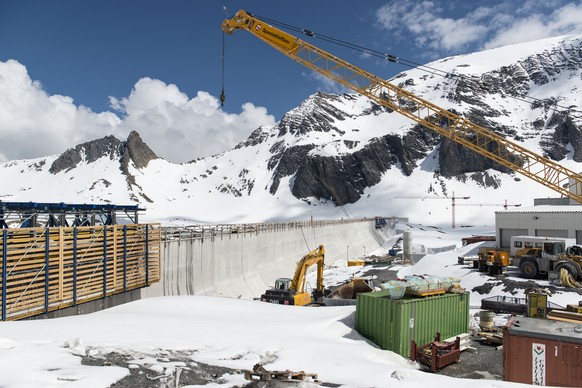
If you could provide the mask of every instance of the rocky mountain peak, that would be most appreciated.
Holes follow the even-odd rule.
[[[68,149],[53,162],[49,170],[51,174],[56,174],[62,171],[69,171],[75,168],[81,162],[91,163],[103,157],[108,157],[112,160],[118,159],[121,155],[122,146],[122,142],[113,136],[110,135],[103,138],[80,144],[73,148]]]
[[[333,94],[318,92],[307,99],[298,107],[285,114],[277,126],[279,130],[278,135],[280,137],[288,133],[297,136],[303,136],[310,132],[327,132],[334,131],[343,134],[338,128],[332,124],[337,120],[342,121],[347,117],[347,113],[337,108],[333,103],[341,101],[342,96]]]
[[[135,131],[132,131],[129,135],[127,140],[125,144],[123,156],[122,160],[128,164],[129,160],[133,161],[135,167],[139,169],[147,167],[150,161],[158,158],[158,157],[145,142],[144,143],[139,134]]]
[[[127,167],[130,160],[137,169],[146,167],[151,160],[159,158],[157,156],[141,138],[137,132],[132,131],[128,137],[127,141],[123,142],[111,135],[85,143],[80,144],[67,150],[56,159],[52,164],[49,170],[50,173],[55,174],[64,171],[69,171],[75,168],[82,162],[89,164],[105,157],[111,160],[117,160],[121,165],[122,171],[127,172]]]

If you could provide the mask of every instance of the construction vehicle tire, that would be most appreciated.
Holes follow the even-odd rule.
[[[578,278],[578,272],[576,267],[573,263],[567,262],[561,262],[556,265],[555,269],[559,272],[563,268],[568,272],[571,277],[575,280]]]
[[[533,279],[537,277],[539,273],[539,269],[538,265],[535,261],[531,260],[523,260],[523,257],[520,265],[520,269],[521,273],[525,278],[529,279]]]
[[[489,276],[495,276],[502,275],[502,267],[498,265],[490,265],[488,271]]]

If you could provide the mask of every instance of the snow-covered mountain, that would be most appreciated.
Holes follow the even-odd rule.
[[[59,155],[31,160],[11,161],[0,165],[1,199],[7,201],[68,202],[139,204],[147,209],[146,218],[163,222],[208,223],[251,222],[313,218],[368,217],[376,215],[409,217],[415,222],[433,224],[451,223],[451,196],[472,198],[457,201],[456,224],[492,224],[494,211],[501,210],[504,203],[532,206],[534,198],[556,196],[552,191],[539,184],[511,173],[502,167],[470,151],[359,95],[317,93],[289,112],[275,126],[258,128],[244,142],[221,154],[183,164],[174,164],[157,157],[134,131],[125,142],[109,137],[82,144]],[[415,69],[399,74],[390,81],[421,97],[502,135],[575,171],[582,171],[582,36],[553,38],[444,59],[425,65],[431,72]],[[438,76],[434,68],[447,72],[448,76]]]

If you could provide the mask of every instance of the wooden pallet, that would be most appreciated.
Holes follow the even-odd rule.
[[[494,345],[498,346],[503,344],[503,333],[500,331],[493,331],[491,332],[480,332],[479,334],[479,338],[485,343],[490,345]]]
[[[244,376],[247,381],[267,381],[276,380],[284,382],[303,381],[308,381],[318,383],[318,375],[313,373],[307,373],[302,371],[298,372],[293,372],[289,370],[281,371],[270,371],[266,369],[260,364],[256,364],[251,372],[250,370],[244,371]]]

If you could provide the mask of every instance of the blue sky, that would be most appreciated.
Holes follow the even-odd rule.
[[[361,2],[334,0],[280,2],[271,0],[237,1],[193,1],[115,0],[87,1],[62,0],[56,1],[0,0],[0,62],[6,65],[0,72],[0,85],[12,92],[9,112],[0,113],[0,130],[9,134],[27,129],[40,136],[46,123],[41,118],[58,116],[58,123],[65,109],[75,110],[71,122],[65,122],[52,132],[57,137],[37,147],[17,143],[0,148],[0,160],[37,157],[60,152],[78,142],[113,134],[120,138],[134,128],[159,155],[180,162],[224,150],[242,140],[258,125],[271,124],[317,90],[335,92],[339,90],[243,31],[226,37],[225,90],[227,100],[223,110],[216,106],[221,87],[222,22],[225,16],[222,6],[226,6],[231,17],[239,8],[276,20],[422,63],[447,56],[557,35],[582,33],[582,2],[554,0],[542,2],[534,0],[476,1],[467,0],[431,1],[389,1],[369,0]],[[311,42],[386,79],[408,68],[360,55],[315,39]],[[19,113],[38,118],[29,129],[20,116],[17,127],[8,120]],[[157,121],[146,114],[169,101],[175,109],[158,111]],[[7,74],[18,74],[18,82],[6,84]],[[190,149],[175,151],[178,141]],[[20,108],[18,97],[23,96],[26,105]],[[27,89],[26,93],[14,93],[19,86]],[[37,100],[47,98],[45,108]],[[199,123],[189,130],[188,122]]]

